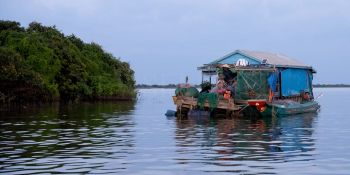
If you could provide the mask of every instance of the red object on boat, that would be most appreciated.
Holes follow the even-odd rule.
[[[258,111],[263,112],[266,108],[266,100],[249,100],[248,103],[250,106],[254,106],[256,107]]]

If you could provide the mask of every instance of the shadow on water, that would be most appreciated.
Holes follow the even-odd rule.
[[[134,134],[132,129],[135,125],[131,114],[134,109],[134,102],[123,102],[113,103],[110,102],[106,103],[87,103],[64,106],[59,105],[42,107],[40,109],[28,110],[26,112],[2,114],[0,118],[0,129],[1,133],[0,138],[0,173],[10,174],[15,172],[20,174],[43,173],[84,173],[98,171],[106,166],[104,159],[118,160],[122,159],[133,153],[134,142]],[[120,166],[113,166],[110,172],[118,172],[119,169],[123,169],[123,164],[117,164]],[[104,170],[105,173],[110,170]]]
[[[312,136],[313,132],[313,122],[318,114],[308,114],[280,117],[263,118],[255,120],[245,119],[245,117],[228,119],[221,119],[206,117],[191,116],[186,119],[176,120],[176,129],[175,137],[177,145],[177,152],[181,155],[186,155],[185,158],[177,159],[179,164],[205,164],[207,168],[199,169],[205,172],[227,172],[250,173],[258,172],[275,173],[271,163],[277,163],[297,161],[306,161],[313,160],[315,140]]]

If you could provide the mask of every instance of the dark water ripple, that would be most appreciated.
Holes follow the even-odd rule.
[[[18,116],[3,117],[0,123],[1,130],[0,141],[0,151],[1,173],[20,174],[51,173],[86,173],[96,169],[104,168],[105,163],[111,160],[123,159],[133,153],[134,142],[133,138],[134,130],[133,132],[134,123],[131,116],[127,113],[115,113],[119,108],[113,104],[96,104],[96,106],[90,104],[86,104],[67,109],[64,111],[57,111],[58,115],[45,116],[31,117],[23,116],[23,118]],[[133,108],[133,104],[122,104],[122,112]],[[117,172],[118,168],[113,168],[110,172]],[[86,111],[90,116],[84,116]],[[121,163],[120,169],[124,168]],[[46,110],[42,113],[46,114]],[[64,112],[64,114],[59,113]]]
[[[3,113],[0,117],[0,174],[303,174],[350,174],[350,151],[348,151],[350,129],[348,125],[350,118],[347,111],[350,100],[350,89],[316,89],[316,94],[324,93],[324,97],[319,99],[323,109],[317,114],[307,114],[277,118],[265,118],[252,120],[248,118],[216,119],[194,116],[181,120],[171,117],[165,117],[164,112],[168,109],[174,109],[170,96],[174,90],[158,89],[142,90],[137,103],[106,103],[73,105],[68,107],[51,106],[20,113]]]

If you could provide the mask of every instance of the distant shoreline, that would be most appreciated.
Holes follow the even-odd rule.
[[[168,89],[175,88],[178,86],[176,84],[160,85],[155,84],[153,85],[140,84],[136,85],[136,88],[139,89],[145,89],[160,88],[164,88]],[[316,88],[350,88],[350,84],[314,84],[313,87]],[[194,86],[199,88],[201,86],[199,85],[194,85]]]
[[[313,85],[313,87],[318,88],[350,88],[350,84],[317,84]]]

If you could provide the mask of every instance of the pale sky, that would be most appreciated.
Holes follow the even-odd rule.
[[[191,83],[198,84],[201,79],[200,72],[196,70],[198,66],[216,59],[236,49],[253,50],[280,53],[297,59],[314,67],[317,71],[314,83],[350,83],[350,1],[345,0],[214,0],[104,0],[0,0],[0,19],[18,21],[26,28],[31,21],[38,21],[44,25],[55,26],[67,35],[74,34],[87,42],[97,42],[107,51],[129,63],[135,71],[136,80],[138,84],[163,84],[183,82],[188,74]]]

